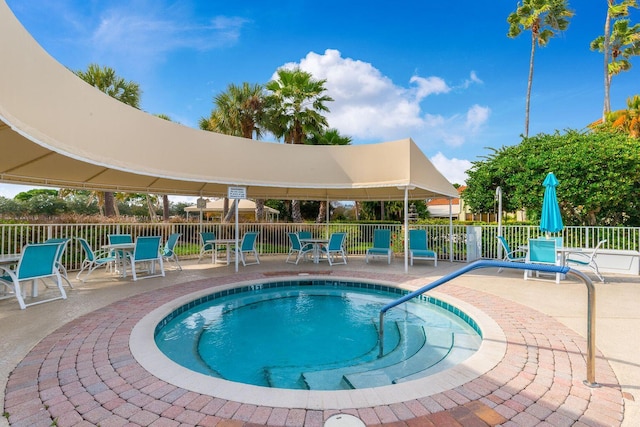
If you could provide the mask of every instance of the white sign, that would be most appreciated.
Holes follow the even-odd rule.
[[[206,199],[205,199],[201,197],[197,199],[197,208],[200,209],[205,209],[206,207]]]
[[[246,199],[246,187],[228,187],[228,198],[231,199]]]

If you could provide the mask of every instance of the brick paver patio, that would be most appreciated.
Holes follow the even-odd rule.
[[[129,336],[134,325],[151,310],[179,296],[218,285],[274,276],[266,273],[239,273],[172,286],[131,297],[69,322],[37,344],[9,376],[5,396],[5,414],[11,426],[188,426],[322,426],[327,419],[338,411],[263,407],[203,395],[171,385],[153,376],[138,364],[129,350]],[[619,384],[608,362],[598,352],[596,366],[596,380],[602,387],[592,389],[583,384],[586,374],[586,340],[553,318],[521,305],[475,290],[449,284],[439,287],[439,291],[474,305],[494,319],[504,331],[508,347],[503,360],[488,372],[461,386],[441,393],[397,404],[339,411],[356,416],[367,425],[406,426],[616,426],[622,423],[624,401]],[[339,276],[357,279],[378,279],[406,284],[407,276],[342,270]]]

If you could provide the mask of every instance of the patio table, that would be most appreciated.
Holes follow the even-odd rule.
[[[231,253],[231,248],[235,245],[236,239],[215,239],[213,240],[206,240],[204,243],[213,245],[212,257],[212,261],[214,264],[218,263],[218,259],[217,254],[219,247],[225,246],[226,252],[226,265],[230,265]]]
[[[124,279],[127,275],[126,266],[126,257],[125,253],[131,253],[135,248],[135,243],[119,243],[117,244],[107,244],[102,246],[102,250],[103,249],[114,252],[116,256],[116,263],[119,268],[118,273],[119,271]]]
[[[299,238],[300,242],[303,247],[307,244],[311,244],[313,247],[313,262],[318,264],[320,260],[320,248],[323,244],[326,245],[329,241],[328,239],[314,238]]]

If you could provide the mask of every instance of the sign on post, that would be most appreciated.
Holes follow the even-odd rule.
[[[231,199],[246,199],[246,187],[228,187],[228,198]]]

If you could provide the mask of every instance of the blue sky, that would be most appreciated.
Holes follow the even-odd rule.
[[[354,144],[373,143],[411,137],[442,173],[453,183],[463,183],[469,163],[489,153],[488,148],[517,144],[524,129],[524,114],[530,50],[530,32],[508,39],[506,17],[517,8],[517,0],[436,2],[432,1],[365,1],[245,0],[241,1],[195,0],[5,0],[29,32],[53,57],[72,70],[83,70],[91,63],[109,66],[126,79],[138,82],[142,88],[141,109],[153,114],[163,113],[186,126],[197,127],[198,118],[208,117],[213,107],[212,98],[232,83],[267,83],[280,66],[296,65],[327,82],[328,95],[334,98],[327,116],[330,126],[353,138]],[[533,83],[529,135],[582,128],[601,116],[603,100],[603,55],[589,50],[589,43],[603,31],[607,0],[574,0],[569,2],[575,14],[567,31],[551,40],[548,46],[537,50]],[[632,71],[614,77],[611,92],[612,109],[625,108],[627,98],[639,92],[640,59],[634,59]],[[25,187],[0,185],[0,194],[10,198]],[[640,22],[640,12],[632,10],[632,23]]]

